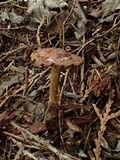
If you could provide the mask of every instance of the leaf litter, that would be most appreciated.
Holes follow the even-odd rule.
[[[120,34],[120,0],[113,1],[103,0],[69,0],[71,1],[57,0],[54,1],[50,0],[31,0],[27,1],[23,0],[16,1],[10,0],[4,0],[0,2],[0,91],[0,130],[1,134],[0,141],[0,158],[6,160],[15,160],[19,159],[23,160],[52,159],[97,160],[108,160],[119,159],[120,155],[120,72],[119,74],[120,66]],[[84,60],[82,66],[76,67],[72,66],[68,68],[63,68],[60,75],[58,95],[59,97],[59,108],[57,118],[51,120],[46,123],[44,121],[48,104],[49,97],[50,81],[51,76],[50,71],[51,66],[46,67],[42,65],[38,67],[34,65],[30,58],[32,52],[39,48],[59,48],[81,57]]]

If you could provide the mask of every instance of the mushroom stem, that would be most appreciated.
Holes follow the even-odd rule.
[[[51,70],[51,76],[50,87],[49,98],[48,107],[49,107],[56,111],[59,109],[58,103],[59,99],[58,87],[59,85],[60,71],[60,67],[58,66],[53,66]]]
[[[57,117],[57,115],[59,107],[58,103],[59,99],[58,87],[59,85],[60,71],[61,67],[55,66],[53,66],[51,70],[51,74],[50,85],[50,89],[49,96],[48,107],[46,111],[44,119],[44,123],[46,124],[46,122],[51,120],[56,117]]]

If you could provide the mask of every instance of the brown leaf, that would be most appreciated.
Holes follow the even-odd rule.
[[[81,108],[84,109],[88,111],[90,111],[90,109],[87,105],[75,103],[66,103],[65,105],[65,103],[62,105],[64,109],[69,109],[73,110],[77,108]]]
[[[63,24],[66,19],[67,18],[69,14],[68,10],[67,10],[63,12],[62,13],[57,15],[53,20],[49,26],[48,25],[47,32],[50,34],[59,34],[57,33],[62,32],[63,28]],[[70,26],[65,26],[65,33],[66,31],[69,27]],[[73,17],[72,18],[73,20]]]
[[[100,89],[101,91],[105,90],[105,89],[109,83],[111,79],[111,77],[110,76],[106,76],[101,80],[100,85]],[[109,85],[109,87],[110,87],[110,86]]]
[[[83,134],[83,132],[81,128],[70,120],[70,119],[67,118],[66,121],[67,126],[71,129],[75,131]]]
[[[99,97],[100,95],[100,90],[98,85],[97,85],[93,88],[93,92],[96,97]]]
[[[37,123],[34,123],[31,125],[29,127],[31,133],[37,134],[37,133],[46,131],[47,129],[45,125],[46,124],[44,124],[41,122]]]
[[[12,117],[12,115],[10,115],[9,111],[5,111],[1,113],[0,116],[0,127],[2,127],[6,121]]]
[[[85,116],[77,117],[73,117],[69,118],[70,120],[76,124],[81,124],[88,123],[92,122],[92,118],[90,114],[89,116]]]
[[[101,11],[102,10],[94,9],[93,9],[89,15],[90,15],[95,18],[96,18],[100,17]]]

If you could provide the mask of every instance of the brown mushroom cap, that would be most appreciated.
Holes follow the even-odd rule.
[[[61,66],[65,67],[65,68],[73,65],[76,66],[77,66],[81,65],[83,61],[81,57],[75,55],[70,53],[71,52],[66,52],[65,50],[58,48],[49,48],[41,49],[43,48],[38,48],[38,49],[34,51],[31,55],[31,60],[35,61],[35,64],[38,66],[42,65],[47,66],[53,66],[51,65]]]

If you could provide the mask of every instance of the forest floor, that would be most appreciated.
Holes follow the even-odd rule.
[[[112,12],[108,11],[112,8],[102,8],[103,1],[94,0],[90,1],[85,1],[79,0],[78,9],[80,4],[84,14],[79,15],[79,10],[75,14],[73,0],[69,1],[68,7],[53,16],[50,24],[42,23],[34,23],[31,19],[31,15],[26,14],[28,7],[28,1],[4,0],[0,2],[0,160],[56,160],[113,160],[120,159],[120,63],[120,3],[116,6]],[[45,48],[54,47],[61,48],[83,58],[83,64],[78,67],[72,66],[68,68],[61,70],[59,85],[59,108],[57,118],[44,123],[45,113],[48,106],[50,83],[51,67],[40,66],[36,66],[30,57],[31,53],[39,47]]]

